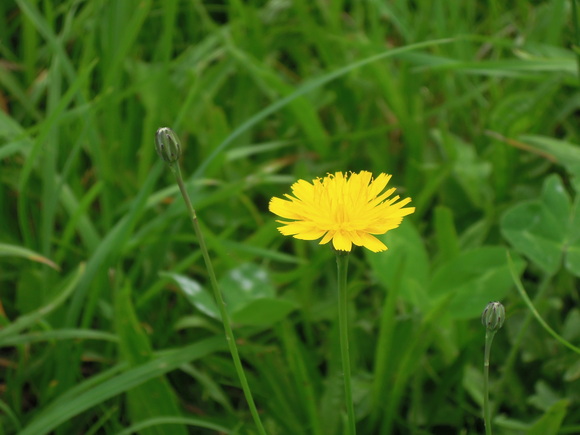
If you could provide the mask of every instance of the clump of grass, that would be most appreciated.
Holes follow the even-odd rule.
[[[412,196],[417,212],[394,233],[382,238],[390,251],[370,257],[355,251],[349,261],[352,331],[352,396],[360,433],[432,433],[479,432],[483,380],[480,374],[480,309],[490,300],[502,300],[510,310],[510,325],[495,340],[493,353],[508,355],[496,368],[501,375],[493,402],[508,419],[495,412],[494,430],[508,434],[550,426],[555,431],[578,433],[579,420],[566,404],[576,397],[576,356],[532,319],[540,318],[567,343],[577,343],[576,239],[580,129],[576,121],[578,77],[575,26],[578,14],[562,0],[527,2],[363,2],[223,3],[165,1],[85,2],[36,2],[22,0],[0,3],[0,159],[0,349],[0,426],[5,433],[116,433],[134,429],[146,433],[186,433],[190,424],[195,431],[249,432],[255,427],[230,359],[215,306],[208,302],[210,281],[188,221],[187,209],[158,163],[150,139],[159,125],[173,125],[186,143],[185,179],[224,293],[244,368],[268,433],[339,434],[342,422],[336,406],[341,390],[335,295],[337,277],[325,268],[333,254],[312,244],[280,240],[266,202],[294,180],[344,170],[395,173],[403,195]],[[513,269],[533,301],[533,315],[513,286],[504,248],[512,249]]]

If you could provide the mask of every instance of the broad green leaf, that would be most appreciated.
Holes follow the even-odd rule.
[[[574,275],[580,276],[580,231],[580,215],[576,213],[576,202],[573,206],[558,174],[552,175],[545,180],[540,198],[517,204],[506,212],[501,219],[501,230],[503,235],[512,245],[519,252],[526,256],[546,273],[553,274],[560,269],[563,259],[565,267]]]
[[[506,259],[504,247],[494,246],[487,246],[464,252],[458,257],[444,264],[435,271],[431,284],[429,294],[432,299],[452,295],[448,307],[448,311],[453,319],[467,319],[480,316],[488,302],[503,299],[513,285],[511,274]],[[524,268],[524,262],[520,259],[515,259],[516,271],[521,272]]]
[[[188,301],[200,311],[208,316],[216,319],[220,319],[220,314],[215,302],[212,294],[200,284],[196,281],[186,276],[174,273],[164,272],[159,275],[169,277],[175,281]]]
[[[580,378],[580,360],[575,360],[577,361],[568,366],[564,374],[563,379],[567,382],[571,382],[578,381]]]
[[[393,284],[401,266],[405,269],[402,272],[400,294],[402,298],[418,307],[422,307],[426,305],[429,299],[427,291],[429,276],[429,263],[428,256],[421,237],[413,225],[409,220],[404,220],[400,227],[377,237],[386,244],[388,248],[387,252],[375,253],[365,250],[366,257],[376,278],[386,288],[390,288]]]
[[[285,317],[296,308],[296,304],[291,301],[282,299],[276,297],[275,290],[265,269],[251,263],[247,263],[229,271],[219,282],[219,287],[226,304],[226,309],[231,319],[236,323],[242,325],[266,326],[271,325]],[[210,290],[202,286],[197,282],[185,276],[173,273],[164,273],[163,275],[172,278],[179,286],[190,303],[206,315],[216,319],[220,319],[220,314]]]
[[[297,308],[297,304],[288,300],[272,298],[260,298],[249,302],[243,307],[234,312],[231,319],[234,323],[253,326],[270,326],[283,319],[291,312]]]
[[[533,424],[531,428],[528,430],[527,435],[557,435],[567,412],[568,407],[571,402],[567,399],[563,399],[553,404],[537,422]]]
[[[270,281],[267,270],[251,263],[245,263],[236,268],[231,270],[219,281],[219,285],[227,305],[229,313],[232,314],[241,309],[245,308],[248,304],[257,299],[264,298],[275,298],[275,289]]]
[[[437,130],[433,132],[434,139],[441,143],[448,141],[447,146],[454,155],[453,173],[456,181],[464,191],[467,196],[475,206],[482,207],[489,195],[486,190],[487,182],[492,169],[491,164],[478,156],[473,145],[465,142],[455,135],[448,134],[443,137],[440,131]]]

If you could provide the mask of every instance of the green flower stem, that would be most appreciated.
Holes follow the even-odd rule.
[[[493,339],[497,331],[487,329],[485,339],[484,362],[484,387],[483,408],[485,431],[486,435],[492,435],[491,420],[491,415],[489,401],[489,376],[490,354],[491,347]]]
[[[356,424],[352,397],[351,374],[349,349],[347,299],[347,283],[348,253],[337,251],[336,256],[337,260],[338,282],[338,295],[340,344],[345,394],[346,408],[347,406],[348,429],[347,433],[350,435],[356,435]]]
[[[210,279],[216,301],[219,308],[228,346],[247,402],[249,406],[253,419],[261,435],[267,435],[258,412],[248,383],[243,368],[237,347],[234,335],[225,306],[225,302],[219,289],[215,274],[196,214],[188,195],[182,178],[180,169],[178,164],[172,164],[170,167],[175,175],[177,183],[187,207],[200,247]]]

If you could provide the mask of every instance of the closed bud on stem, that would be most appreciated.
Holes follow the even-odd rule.
[[[482,314],[481,320],[483,325],[485,326],[488,331],[497,331],[502,327],[505,320],[505,309],[503,305],[499,302],[490,302],[486,307]]]
[[[181,153],[181,147],[179,139],[172,129],[166,127],[162,127],[157,130],[155,137],[156,150],[159,156],[167,163],[171,165],[179,160]]]

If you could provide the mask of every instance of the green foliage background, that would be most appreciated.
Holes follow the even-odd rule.
[[[283,195],[297,178],[311,179],[335,171],[389,172],[400,195],[411,196],[417,212],[383,238],[390,249],[381,255],[354,251],[350,264],[353,383],[359,434],[481,434],[483,328],[478,317],[489,300],[502,300],[509,316],[492,349],[492,402],[496,434],[580,433],[578,355],[550,336],[535,320],[515,288],[505,253],[508,249],[538,312],[560,336],[578,345],[580,338],[577,279],[580,274],[580,224],[576,212],[580,170],[579,81],[575,3],[563,0],[529,1],[293,1],[15,0],[0,3],[0,365],[0,434],[119,434],[255,433],[223,336],[194,234],[170,171],[157,159],[152,141],[159,126],[172,127],[183,141],[182,165],[226,298],[252,389],[269,434],[340,434],[344,419],[336,318],[336,280],[333,253],[326,247],[280,236],[267,206],[270,197]]]

